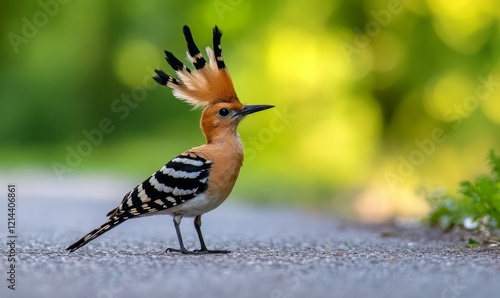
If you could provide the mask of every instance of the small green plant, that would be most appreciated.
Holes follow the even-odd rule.
[[[489,236],[493,230],[500,228],[500,156],[496,155],[494,151],[490,150],[488,154],[488,159],[491,172],[489,175],[480,176],[473,181],[461,181],[458,194],[450,194],[438,191],[427,197],[433,208],[428,217],[430,224],[446,230],[456,227],[483,232]],[[469,240],[469,244],[474,245],[478,245],[474,240]]]

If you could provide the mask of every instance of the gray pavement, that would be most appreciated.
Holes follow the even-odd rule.
[[[74,200],[26,200],[20,202],[18,208],[16,279],[16,291],[7,289],[7,271],[5,212],[1,209],[2,266],[0,272],[0,297],[261,297],[279,298],[296,297],[500,297],[500,248],[466,249],[458,236],[451,234],[443,235],[438,231],[426,228],[399,228],[392,226],[366,226],[342,223],[329,217],[317,216],[300,211],[277,209],[264,209],[232,203],[223,204],[220,208],[204,216],[202,228],[209,248],[233,250],[229,255],[186,255],[162,252],[169,246],[178,247],[171,216],[158,216],[129,220],[71,255],[64,250],[67,246],[104,221],[106,212],[114,206],[116,202]],[[186,243],[189,248],[197,248],[198,243],[191,219],[184,219],[182,225]]]

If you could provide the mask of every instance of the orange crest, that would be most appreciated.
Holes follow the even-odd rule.
[[[192,70],[187,67],[169,51],[165,51],[167,61],[177,75],[177,79],[170,76],[161,70],[155,70],[157,75],[153,79],[162,85],[165,85],[173,89],[174,96],[196,107],[208,105],[220,101],[234,102],[235,101],[239,103],[231,78],[223,60],[221,44],[221,39],[222,33],[216,25],[213,30],[213,50],[209,47],[206,48],[208,59],[208,64],[200,52],[194,41],[190,30],[188,26],[183,26],[183,32],[188,46],[187,56],[196,70]]]

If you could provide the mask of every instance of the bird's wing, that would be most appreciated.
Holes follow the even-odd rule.
[[[208,176],[211,168],[212,162],[192,152],[188,151],[173,159],[126,195],[119,206],[108,213],[107,216],[114,217],[125,217],[129,218],[163,210],[179,205],[203,192],[207,189],[208,181]]]

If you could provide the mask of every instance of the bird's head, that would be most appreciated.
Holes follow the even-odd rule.
[[[221,101],[207,106],[203,111],[200,123],[202,130],[206,136],[208,143],[219,136],[224,137],[227,135],[236,135],[236,129],[240,121],[247,115],[274,107],[271,105],[243,105],[239,102],[231,102]]]
[[[170,52],[165,51],[166,59],[177,75],[177,79],[170,76],[160,70],[155,70],[157,75],[153,79],[160,84],[172,88],[174,96],[196,107],[204,107],[201,120],[201,127],[209,143],[217,134],[236,133],[237,124],[247,115],[274,107],[270,105],[242,105],[237,96],[233,84],[222,55],[221,40],[222,33],[216,25],[213,30],[213,49],[206,47],[208,62],[203,57],[195,43],[190,30],[188,26],[184,26],[183,30],[188,48],[187,56],[196,70],[191,70],[186,66]]]

